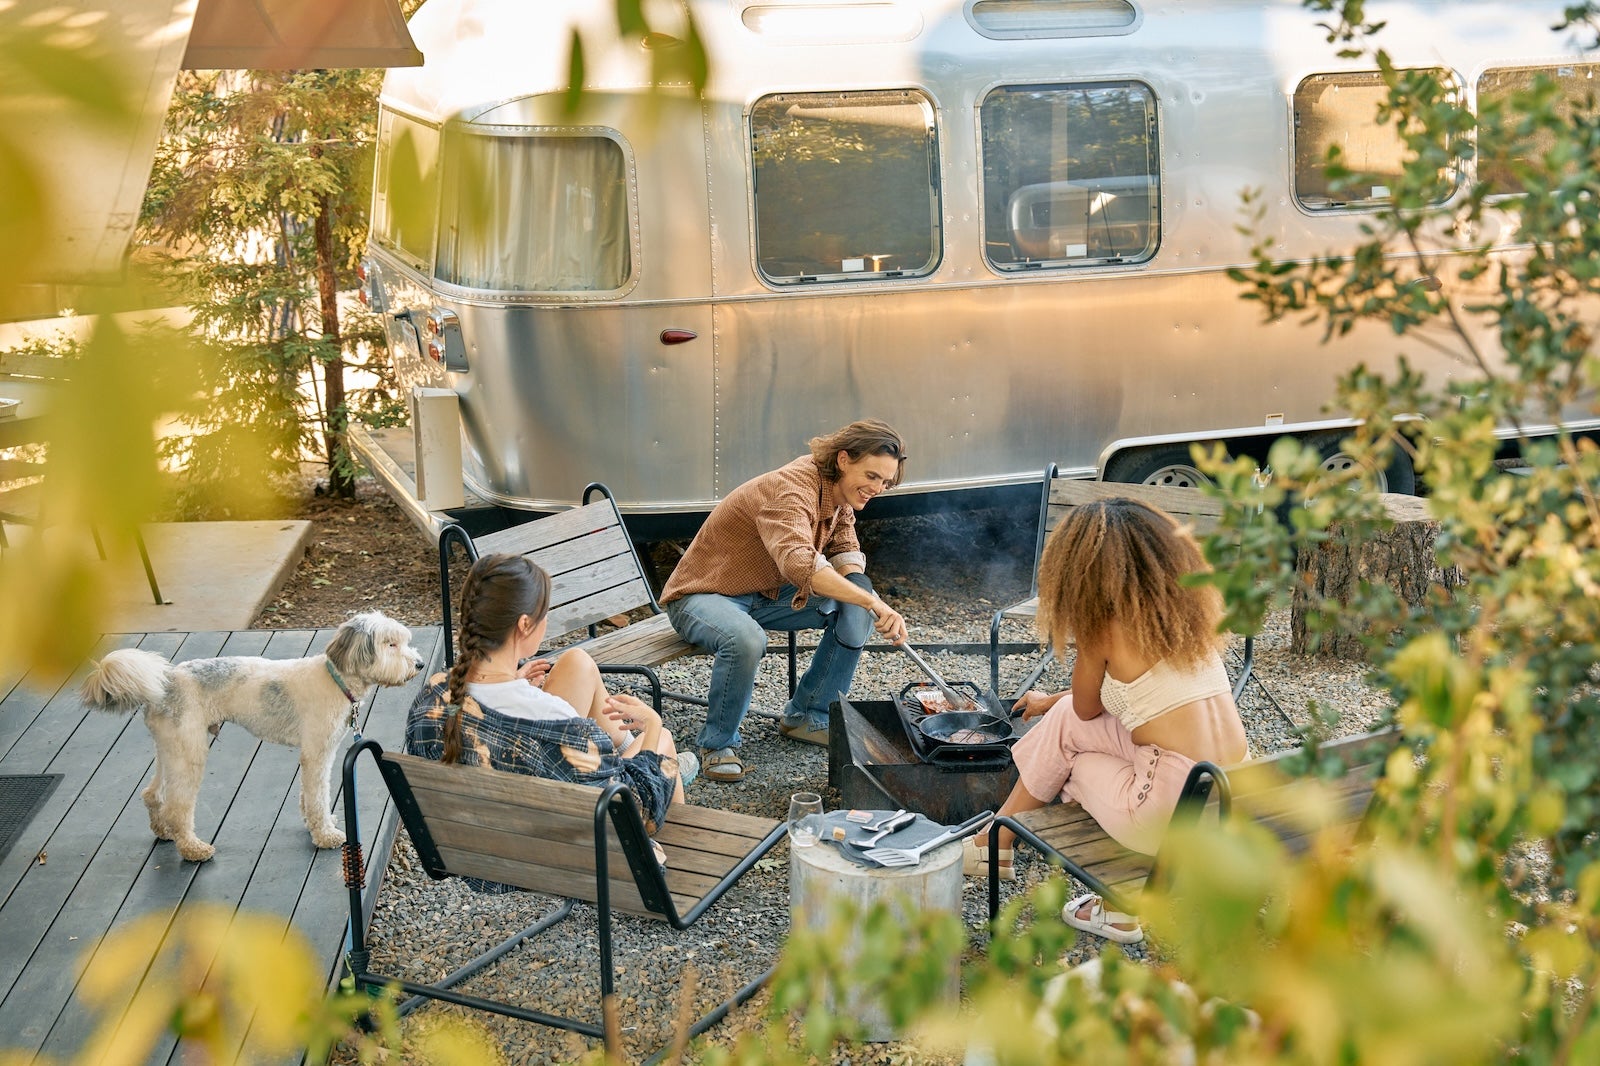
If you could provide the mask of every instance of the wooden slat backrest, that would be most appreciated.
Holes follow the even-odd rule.
[[[601,789],[475,767],[450,766],[411,756],[384,752],[382,759],[403,774],[416,807],[413,813],[400,803],[402,813],[421,817],[429,840],[449,875],[477,877],[593,903],[597,896],[594,844],[594,813]],[[668,855],[667,884],[680,915],[689,910],[771,831],[776,822],[744,815],[675,805],[657,835]],[[612,908],[623,912],[661,917],[646,908],[614,829],[608,824],[608,878]]]
[[[1158,507],[1171,514],[1181,522],[1192,525],[1197,535],[1207,534],[1215,529],[1222,511],[1222,501],[1209,496],[1197,489],[1104,482],[1056,477],[1052,481],[1045,518],[1046,532],[1053,530],[1073,508],[1082,504],[1113,497],[1132,498]]]
[[[651,592],[615,506],[607,498],[480,537],[473,542],[480,556],[500,552],[525,555],[552,576],[552,600],[547,635],[552,640],[638,608],[654,605]]]

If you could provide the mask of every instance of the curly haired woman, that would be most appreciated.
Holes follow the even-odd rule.
[[[1058,799],[1079,804],[1121,845],[1145,854],[1155,854],[1190,769],[1197,760],[1229,765],[1245,759],[1248,742],[1219,652],[1220,599],[1215,589],[1184,585],[1185,576],[1207,569],[1195,539],[1164,511],[1130,499],[1113,498],[1077,507],[1051,534],[1040,560],[1038,628],[1058,657],[1074,639],[1078,649],[1069,693],[1026,692],[1015,704],[1025,718],[1044,717],[1013,748],[1020,780],[998,812],[1005,816],[1038,809]],[[1123,943],[1137,943],[1144,935],[1135,917],[1107,910],[1092,893],[1069,902],[1062,914],[1068,925]],[[987,839],[967,841],[966,873],[987,873]],[[1000,877],[1014,880],[1010,831],[1000,827]]]
[[[663,822],[670,802],[684,802],[684,784],[693,778],[697,764],[693,754],[679,754],[655,710],[631,695],[609,695],[594,660],[580,649],[565,650],[553,662],[534,658],[547,631],[551,589],[549,576],[521,555],[494,554],[476,560],[463,583],[460,608],[461,654],[447,675],[436,675],[414,704],[407,722],[406,751],[417,756],[584,784],[601,785],[621,779],[633,790],[650,833]]]

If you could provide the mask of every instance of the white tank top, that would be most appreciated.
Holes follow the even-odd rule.
[[[1179,707],[1214,696],[1231,693],[1231,686],[1220,655],[1214,652],[1188,671],[1175,669],[1164,660],[1157,662],[1139,677],[1129,682],[1118,681],[1107,673],[1102,680],[1101,699],[1104,707],[1130,731]]]

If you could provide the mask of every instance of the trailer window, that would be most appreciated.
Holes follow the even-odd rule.
[[[981,110],[985,247],[989,264],[1001,271],[1138,262],[1153,257],[1159,242],[1160,187],[1154,94],[1146,85],[1131,82],[1062,86],[1038,85],[1001,87],[985,97]]]
[[[762,275],[773,283],[789,283],[924,275],[938,264],[940,245],[938,175],[934,109],[925,95],[912,91],[786,94],[762,98],[753,106],[751,117],[757,260]]]
[[[433,262],[437,225],[439,131],[431,127],[385,109],[379,115],[371,231],[375,240],[424,270]]]
[[[462,130],[449,137],[437,278],[442,281],[472,288],[509,292],[592,292],[622,289],[632,272],[626,160],[621,146],[609,137],[558,135],[520,131],[513,135]]]
[[[1294,96],[1295,195],[1300,206],[1312,211],[1380,206],[1390,201],[1391,189],[1403,172],[1409,151],[1394,124],[1377,122],[1378,108],[1388,99],[1388,90],[1379,71],[1317,75],[1302,80]],[[1438,194],[1432,202],[1441,203],[1452,194],[1460,174],[1441,169]],[[1329,152],[1337,147],[1340,165],[1353,173],[1347,180],[1328,173]],[[1449,74],[1441,70],[1434,73],[1448,82]]]
[[[1563,64],[1540,67],[1511,67],[1488,70],[1481,75],[1476,86],[1480,112],[1488,106],[1500,106],[1509,119],[1512,113],[1507,107],[1513,96],[1524,96],[1532,92],[1539,82],[1553,83],[1556,93],[1555,111],[1564,119],[1576,114],[1593,114],[1600,91],[1600,64]],[[1522,194],[1526,189],[1518,171],[1530,165],[1543,169],[1542,160],[1554,145],[1554,134],[1547,128],[1534,128],[1525,135],[1507,141],[1503,150],[1489,150],[1481,144],[1477,167],[1478,180],[1488,183],[1491,195]],[[1578,165],[1578,159],[1567,163],[1568,174]]]

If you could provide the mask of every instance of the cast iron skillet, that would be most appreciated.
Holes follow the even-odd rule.
[[[997,715],[976,711],[947,711],[924,716],[916,720],[916,726],[925,738],[939,745],[951,745],[962,747],[996,744],[1010,744],[1015,740],[1010,723]],[[951,740],[952,736],[964,730],[975,730],[988,734],[989,740]]]

